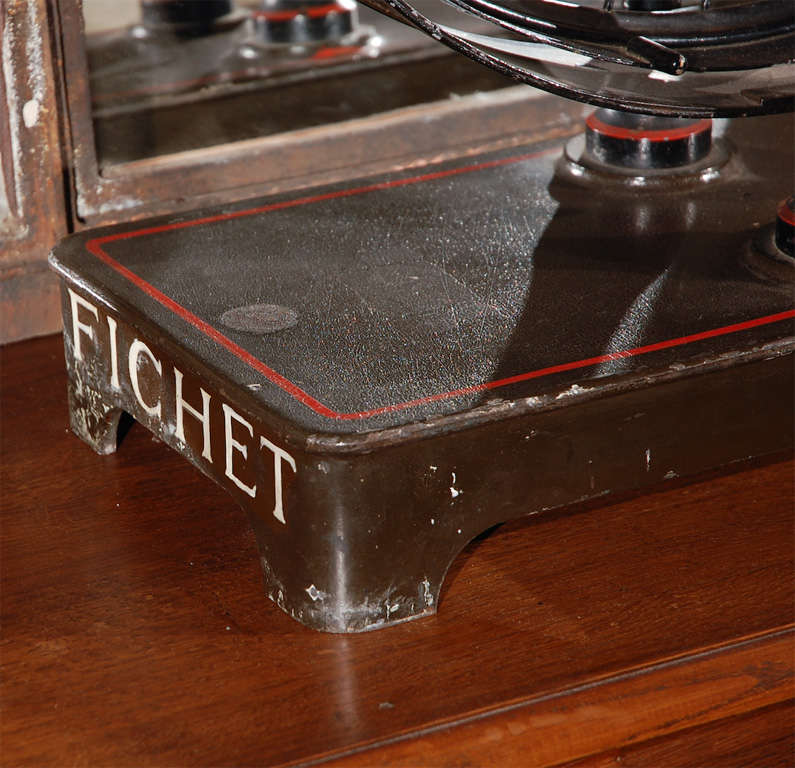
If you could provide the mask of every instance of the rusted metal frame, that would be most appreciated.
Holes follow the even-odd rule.
[[[583,107],[573,104],[561,114],[561,104],[528,90],[503,94],[484,109],[483,98],[464,99],[450,103],[419,107],[392,114],[178,155],[126,164],[102,174],[102,191],[124,202],[125,210],[103,211],[112,203],[98,195],[95,202],[100,208],[82,209],[82,222],[92,226],[159,213],[183,210],[250,197],[278,193],[382,173],[526,143],[529,139],[566,137],[576,132]],[[189,200],[179,196],[187,187],[193,191]]]
[[[3,4],[3,16],[0,20],[0,32],[3,45],[3,55],[0,63],[2,104],[0,118],[0,146],[2,150],[4,179],[10,214],[15,226],[10,229],[10,239],[18,241],[13,248],[4,246],[0,263],[4,267],[25,262],[25,248],[20,241],[33,238],[43,222],[27,214],[38,197],[37,176],[41,175],[42,157],[49,149],[49,137],[40,127],[45,124],[49,104],[43,103],[42,93],[33,94],[35,90],[43,91],[49,84],[45,63],[49,56],[43,45],[36,46],[37,39],[43,43],[47,35],[32,29],[32,23],[40,23],[43,3],[33,2],[28,4],[11,1]],[[31,60],[30,53],[42,56],[38,63]]]
[[[3,182],[8,210],[8,220],[5,224],[4,231],[10,230],[12,225],[17,226],[18,210],[14,169],[14,163],[7,160],[12,157],[12,149],[9,107],[5,82],[7,76],[5,62],[0,58],[0,156],[4,161],[2,165]],[[7,20],[4,12],[0,17],[0,40],[5,40]]]
[[[87,196],[101,199],[101,181],[96,157],[90,97],[88,64],[86,55],[82,0],[58,0],[57,8],[61,33],[63,56],[63,77],[66,113],[69,127],[71,158],[70,171],[73,175],[72,183],[75,191],[75,197],[72,211],[75,227],[79,226],[81,199]]]
[[[67,219],[64,201],[64,177],[55,68],[58,60],[53,51],[55,32],[52,25],[51,5],[45,0],[9,0],[4,5],[2,33],[3,47],[3,114],[0,118],[0,143],[10,208],[9,225],[0,255],[0,343],[58,330],[60,323],[57,300],[57,285],[45,265],[49,249],[67,232]]]
[[[64,45],[65,80],[70,110],[76,195],[76,228],[133,220],[152,214],[185,210],[204,205],[346,180],[360,176],[516,144],[541,135],[565,135],[573,131],[584,107],[573,103],[562,108],[560,102],[523,86],[489,95],[408,108],[387,114],[284,134],[123,164],[100,169],[95,148],[80,0],[60,0]],[[193,191],[189,199],[184,196],[185,188]]]

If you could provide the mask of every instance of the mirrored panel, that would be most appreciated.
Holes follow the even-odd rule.
[[[353,120],[404,108],[510,86],[513,82],[453,52],[410,27],[349,0],[84,0],[83,7],[92,117],[99,168],[139,160]],[[483,23],[473,18],[472,30]]]

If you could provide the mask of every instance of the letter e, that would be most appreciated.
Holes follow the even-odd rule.
[[[253,438],[253,428],[246,420],[241,417],[229,406],[225,403],[222,403],[224,416],[225,434],[225,475],[233,481],[236,486],[253,498],[256,496],[256,485],[250,487],[244,484],[239,478],[235,476],[233,469],[233,450],[238,450],[243,457],[247,459],[247,447],[234,439],[232,435],[232,419],[245,426]]]

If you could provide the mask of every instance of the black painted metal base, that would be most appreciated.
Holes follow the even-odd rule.
[[[606,181],[563,158],[561,145],[544,144],[374,180],[253,202],[144,224],[136,223],[77,235],[56,248],[51,261],[63,279],[65,339],[72,427],[100,454],[115,450],[115,424],[125,410],[223,486],[248,511],[257,535],[268,594],[288,613],[312,628],[338,632],[373,629],[435,612],[446,569],[467,542],[496,523],[585,499],[645,487],[751,457],[793,448],[793,299],[790,275],[764,276],[746,266],[757,228],[775,217],[776,203],[788,193],[790,162],[781,157],[792,122],[781,117],[730,127],[722,141],[730,159],[718,170],[679,173],[668,186],[627,176]]]

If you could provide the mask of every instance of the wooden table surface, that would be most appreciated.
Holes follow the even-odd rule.
[[[315,633],[290,619],[264,597],[255,542],[244,515],[221,490],[136,424],[115,456],[98,457],[68,431],[61,338],[51,336],[1,349],[2,569],[2,766],[263,766],[331,761],[334,765],[445,766],[789,766],[795,763],[793,651],[793,462],[782,457],[633,498],[585,505],[502,526],[468,546],[447,577],[438,616],[367,634],[344,636]]]

